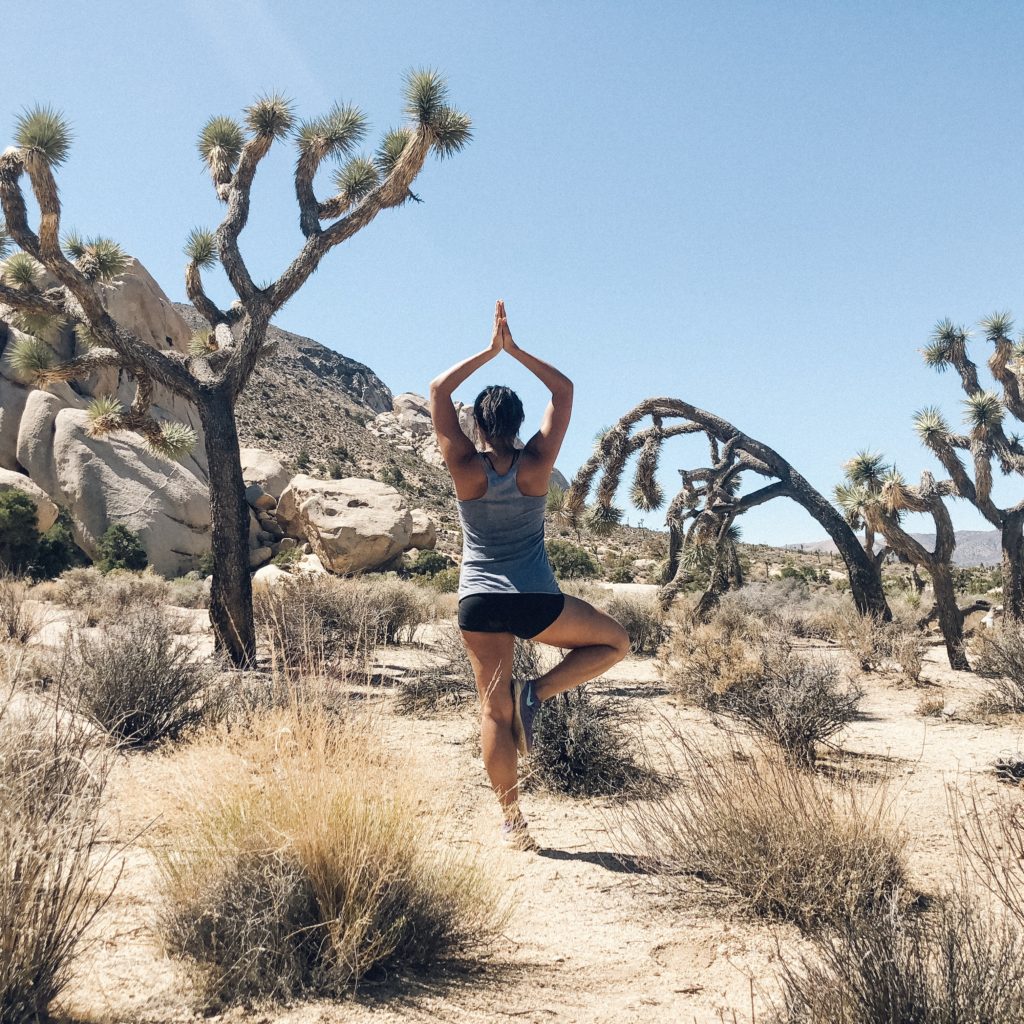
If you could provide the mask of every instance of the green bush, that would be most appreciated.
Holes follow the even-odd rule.
[[[397,488],[405,484],[405,478],[400,467],[393,463],[384,467],[380,472],[380,481],[388,485]]]
[[[460,570],[454,566],[436,573],[429,578],[429,585],[442,593],[454,593],[458,590],[460,575]]]
[[[39,543],[38,518],[35,504],[30,497],[20,490],[13,489],[0,493],[0,565],[13,572],[24,572],[36,557]]]
[[[69,569],[89,565],[89,559],[74,542],[72,521],[68,511],[62,508],[54,525],[41,536],[31,568],[31,575],[38,579],[54,579]]]
[[[98,544],[98,556],[96,564],[100,571],[105,573],[115,569],[123,569],[131,571],[140,571],[146,568],[148,561],[148,556],[137,534],[120,524],[113,524],[105,531]]]
[[[597,564],[589,553],[583,548],[566,541],[556,540],[549,540],[546,545],[549,562],[555,575],[561,579],[588,578],[598,575],[599,571]]]
[[[415,559],[408,567],[408,571],[418,575],[433,576],[451,567],[452,563],[451,559],[437,551],[428,549],[419,551]]]

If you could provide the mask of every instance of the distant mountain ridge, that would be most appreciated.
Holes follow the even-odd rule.
[[[960,566],[992,566],[1000,564],[1002,557],[1000,532],[996,530],[980,531],[956,531],[956,547],[953,558],[953,564]],[[835,544],[829,539],[821,541],[784,545],[785,550],[794,550],[832,552],[838,551]],[[914,533],[910,535],[930,550],[935,542],[935,534]]]

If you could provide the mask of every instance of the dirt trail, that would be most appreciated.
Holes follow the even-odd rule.
[[[667,1021],[710,1023],[751,1021],[751,980],[757,1021],[766,1021],[779,947],[789,956],[802,944],[796,929],[762,924],[728,908],[697,885],[684,907],[668,905],[651,879],[615,858],[623,843],[610,824],[614,802],[528,793],[522,800],[541,854],[507,852],[499,842],[497,812],[479,760],[473,709],[455,715],[418,719],[384,715],[390,740],[409,749],[422,784],[450,801],[451,827],[507,885],[516,910],[480,976],[426,979],[404,996],[368,992],[357,1000],[227,1012],[219,1019],[269,1024],[528,1021],[591,1024],[662,1024]],[[157,909],[151,846],[169,840],[175,789],[188,765],[188,748],[169,755],[134,756],[120,761],[112,789],[117,815],[110,828],[123,840],[149,824],[146,840],[129,846],[122,882],[102,921],[103,941],[93,950],[68,993],[68,1008],[77,1018],[93,1021],[174,1021],[195,1019],[193,997],[183,971],[160,953],[151,928]],[[927,891],[940,889],[952,879],[955,865],[946,783],[975,784],[984,801],[1002,790],[984,768],[998,753],[1021,746],[1020,728],[921,718],[915,711],[922,690],[897,687],[892,678],[868,677],[863,719],[844,737],[844,747],[860,756],[842,762],[860,771],[890,774],[894,807],[910,831],[912,880]],[[702,713],[675,709],[661,687],[652,661],[627,659],[597,689],[643,695],[634,702],[640,719],[650,727],[661,713],[679,714],[694,738],[720,744],[722,735]],[[944,670],[933,651],[924,673],[956,702],[977,691],[981,681]],[[390,653],[389,664],[407,664],[413,652]],[[377,694],[386,710],[389,699],[383,686]],[[155,806],[164,816],[152,823]]]

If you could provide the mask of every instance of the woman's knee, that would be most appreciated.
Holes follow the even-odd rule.
[[[626,630],[620,624],[615,623],[616,628],[613,632],[610,646],[612,646],[617,656],[616,662],[623,660],[629,654],[630,648],[630,639]]]

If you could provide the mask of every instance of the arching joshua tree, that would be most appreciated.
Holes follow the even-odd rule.
[[[136,430],[157,451],[173,458],[190,449],[197,439],[187,427],[157,423],[149,414],[153,385],[160,384],[195,404],[205,433],[212,517],[213,583],[210,614],[217,644],[239,665],[249,665],[256,654],[247,542],[248,521],[234,412],[235,404],[265,349],[267,330],[273,316],[302,287],[327,253],[368,225],[383,210],[401,205],[413,196],[409,189],[431,152],[443,158],[462,150],[471,137],[471,119],[448,104],[445,80],[434,71],[410,73],[405,84],[407,126],[387,132],[373,157],[356,153],[368,132],[366,117],[354,106],[336,105],[324,116],[299,122],[291,102],[276,94],[260,98],[244,111],[244,123],[229,117],[212,117],[201,130],[198,146],[226,214],[216,230],[194,229],[187,240],[185,281],[188,297],[210,326],[188,354],[155,350],[110,316],[101,301],[100,286],[121,274],[129,261],[123,249],[106,238],[61,237],[61,208],[54,172],[67,159],[72,135],[64,118],[48,108],[35,108],[18,119],[14,145],[0,156],[0,197],[8,234],[21,250],[6,261],[0,299],[21,335],[8,345],[11,362],[35,385],[84,377],[98,367],[122,367],[136,383],[135,399],[127,410],[111,399],[100,399],[91,409],[91,429],[97,436],[117,430]],[[294,187],[304,244],[274,282],[256,284],[240,251],[239,238],[248,220],[252,187],[259,165],[276,141],[288,138],[296,148]],[[70,325],[81,343],[75,359],[58,365],[51,349],[33,337],[43,326]],[[219,261],[238,299],[223,310],[206,295],[201,272]],[[315,187],[317,172],[328,157],[343,161],[333,176],[334,193],[320,200]],[[40,211],[38,229],[31,228],[21,181],[26,174]],[[57,283],[47,288],[43,270]]]
[[[954,492],[949,481],[937,482],[930,473],[924,472],[917,487],[908,486],[901,474],[886,464],[880,455],[863,452],[845,464],[846,482],[836,488],[836,498],[850,521],[864,523],[875,533],[883,535],[891,548],[906,560],[928,572],[932,580],[935,599],[935,612],[944,639],[950,664],[953,669],[969,671],[963,636],[964,616],[957,603],[952,574],[952,556],[955,549],[955,534],[944,498]],[[929,551],[902,528],[902,516],[908,512],[927,512],[933,519],[936,537],[934,549]]]
[[[744,434],[722,418],[675,398],[651,398],[636,406],[598,440],[594,453],[578,472],[570,490],[570,505],[582,516],[596,477],[601,476],[591,517],[615,516],[614,498],[629,459],[639,452],[630,498],[637,508],[648,511],[662,507],[666,499],[655,476],[666,439],[687,434],[704,434],[710,447],[710,465],[682,473],[683,487],[670,504],[667,517],[670,534],[670,578],[663,593],[668,602],[684,581],[677,578],[686,568],[682,553],[688,543],[714,543],[717,553],[707,597],[700,605],[705,614],[729,584],[729,533],[737,517],[753,508],[777,497],[789,497],[803,507],[831,536],[846,564],[857,609],[888,621],[891,617],[877,570],[842,515],[774,449]],[[741,476],[749,472],[775,481],[741,495]],[[652,425],[640,431],[635,428],[649,416]]]
[[[1001,394],[981,387],[977,366],[967,354],[969,331],[946,320],[940,321],[923,353],[926,364],[941,372],[951,366],[960,374],[968,434],[955,433],[935,405],[920,410],[913,419],[922,442],[934,453],[950,477],[954,495],[968,499],[1001,534],[1004,622],[1024,621],[1024,500],[1001,508],[992,499],[994,465],[1005,475],[1024,475],[1024,448],[1018,435],[1005,433],[1004,424],[1007,414],[1024,423],[1024,348],[1010,339],[1014,324],[1008,313],[996,313],[980,322],[987,339],[994,347],[987,364],[1001,390]],[[973,477],[959,455],[962,451],[970,461]]]

